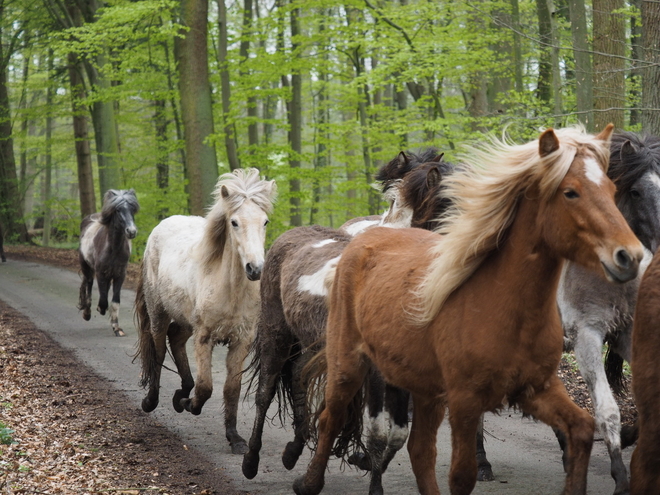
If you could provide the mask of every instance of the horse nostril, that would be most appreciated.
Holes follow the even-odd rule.
[[[615,253],[614,257],[616,262],[619,267],[623,269],[627,269],[631,267],[632,263],[632,258],[626,249],[620,248]]]

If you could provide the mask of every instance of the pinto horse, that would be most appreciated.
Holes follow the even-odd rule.
[[[148,389],[141,408],[148,413],[158,405],[161,369],[165,358],[167,340],[181,380],[181,388],[173,394],[173,407],[178,412],[188,411],[198,416],[213,390],[211,363],[213,347],[219,343],[229,346],[226,360],[227,374],[224,391],[226,437],[234,454],[244,454],[247,442],[236,431],[238,405],[241,387],[241,368],[253,336],[259,308],[259,285],[264,259],[266,227],[276,193],[276,182],[261,180],[257,169],[253,168],[220,175],[214,193],[215,203],[205,218],[196,216],[173,216],[164,220],[154,228],[147,241],[136,296],[136,311],[139,335],[137,356],[141,357],[142,371],[141,385]],[[196,361],[198,368],[196,383],[192,376],[185,346],[190,336],[194,336]],[[194,386],[194,398],[188,398]]]
[[[609,160],[608,146],[613,126],[594,137],[577,128],[544,131],[537,140],[518,146],[496,141],[471,150],[463,157],[464,167],[443,179],[443,194],[455,201],[438,233],[416,230],[374,228],[354,238],[341,256],[330,291],[326,344],[327,379],[324,408],[318,419],[318,445],[305,475],[293,483],[296,494],[318,494],[323,487],[325,470],[336,437],[342,432],[351,404],[372,364],[376,366],[389,384],[412,391],[414,408],[408,450],[420,493],[440,494],[435,474],[437,430],[448,406],[452,440],[452,459],[448,484],[453,495],[471,494],[476,482],[476,432],[482,413],[511,405],[566,433],[569,459],[564,494],[586,494],[587,471],[595,426],[593,418],[572,402],[556,373],[563,347],[563,333],[555,297],[565,258],[601,272],[612,282],[625,282],[636,277],[644,250],[616,207],[614,199],[615,186],[606,174]]]
[[[648,268],[640,285],[634,320],[632,336],[632,361],[631,366],[633,374],[632,386],[638,413],[638,443],[632,455],[631,464],[630,495],[656,495],[660,486],[660,420],[657,415],[660,408],[660,368],[657,364],[657,359],[660,348],[660,257],[656,256]]]
[[[120,190],[110,189],[105,194],[101,212],[89,215],[82,220],[81,225],[79,256],[80,265],[83,278],[80,289],[78,309],[83,311],[83,318],[89,321],[91,317],[91,294],[95,276],[100,294],[97,310],[104,316],[108,308],[108,295],[111,283],[113,292],[110,310],[111,326],[116,337],[125,335],[118,322],[121,288],[126,275],[126,269],[131,253],[131,241],[137,234],[134,216],[139,210],[139,204],[134,190]]]
[[[376,179],[382,184],[385,198],[389,200],[391,206],[382,216],[357,218],[347,222],[337,230],[318,226],[294,228],[284,233],[273,243],[266,258],[261,288],[261,315],[257,328],[250,368],[253,383],[258,381],[255,394],[256,413],[252,436],[243,463],[243,473],[249,480],[257,475],[264,423],[268,409],[278,390],[284,394],[280,399],[280,414],[287,405],[293,409],[295,437],[285,448],[282,458],[284,466],[289,470],[294,467],[308,439],[306,408],[306,385],[300,374],[304,364],[321,348],[327,314],[324,281],[353,235],[377,225],[396,227],[425,226],[432,223],[445,202],[437,196],[442,176],[453,168],[433,148],[418,155],[401,153],[378,172]],[[358,456],[348,461],[372,470],[371,492],[380,492],[380,476],[393,456],[403,445],[407,437],[408,407],[408,393],[389,389],[385,398],[385,384],[376,372],[371,378],[368,398],[372,427],[368,436],[368,460]],[[375,428],[386,401],[393,424],[389,435],[385,426]]]

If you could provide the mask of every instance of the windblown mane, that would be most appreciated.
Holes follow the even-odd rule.
[[[111,189],[105,192],[101,214],[101,223],[105,225],[109,224],[119,205],[125,202],[133,214],[134,216],[139,210],[139,204],[134,189],[126,190],[121,190]]]
[[[454,203],[440,219],[440,227],[435,231],[445,235],[432,249],[433,260],[425,277],[417,290],[417,304],[413,311],[414,320],[421,325],[429,323],[436,315],[450,294],[470,277],[491,251],[496,248],[514,218],[519,198],[533,186],[537,188],[541,200],[546,201],[552,196],[568,171],[578,151],[591,155],[607,170],[609,155],[608,143],[598,140],[579,126],[554,131],[561,144],[557,150],[543,157],[539,155],[539,140],[516,146],[505,138],[501,140],[492,137],[489,143],[470,147],[459,157],[462,164],[454,173],[443,178],[443,187],[440,194]]]
[[[276,194],[276,185],[274,181],[267,181],[260,178],[258,169],[254,168],[238,169],[232,172],[223,174],[218,178],[213,194],[214,204],[207,213],[206,218],[205,232],[197,248],[197,252],[203,266],[207,266],[212,263],[221,260],[226,240],[228,218],[248,200],[253,202],[264,211],[271,214]],[[226,192],[223,196],[223,187]]]
[[[617,184],[617,197],[628,193],[633,184],[643,175],[650,170],[660,173],[660,137],[649,135],[640,135],[630,132],[623,132],[612,135],[610,147],[611,152],[608,176]],[[630,142],[631,147],[627,154],[624,148],[625,142]]]

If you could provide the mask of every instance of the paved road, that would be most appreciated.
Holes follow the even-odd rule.
[[[71,271],[33,263],[8,260],[0,265],[0,298],[29,317],[38,327],[47,332],[62,345],[75,350],[77,356],[127,395],[138,408],[144,393],[138,388],[139,366],[131,362],[136,342],[136,332],[132,322],[133,291],[124,290],[122,296],[124,302],[119,320],[127,335],[123,338],[114,337],[108,319],[94,312],[91,322],[84,322],[76,307],[80,277]],[[152,414],[160,422],[180,435],[187,446],[201,450],[233,479],[236,488],[254,493],[265,494],[292,493],[291,485],[295,477],[303,473],[311,456],[304,454],[294,471],[285,471],[280,460],[281,451],[292,436],[291,428],[284,429],[276,425],[266,425],[259,475],[253,480],[246,480],[241,473],[242,456],[232,455],[224,437],[221,392],[225,371],[224,365],[225,349],[219,346],[214,353],[214,380],[216,392],[206,405],[201,415],[177,414],[171,407],[170,396],[179,385],[176,374],[163,372],[161,403]],[[561,454],[551,429],[544,424],[525,419],[515,412],[504,412],[499,416],[487,415],[485,427],[488,433],[486,447],[496,475],[496,481],[477,484],[474,494],[559,494],[562,490],[564,476],[561,463]],[[368,493],[368,478],[348,467],[342,471],[338,461],[330,464],[324,494]],[[609,460],[602,438],[597,438],[592,452],[588,494],[601,495],[613,493],[614,485],[609,474]],[[407,453],[404,449],[396,456],[384,478],[384,490],[390,494],[417,493]],[[449,428],[446,421],[439,430],[437,472],[441,490],[448,494],[447,476],[450,459]],[[238,430],[245,438],[249,437],[253,420],[253,401],[250,396],[241,403]],[[95,286],[92,307],[96,306],[97,295]],[[628,464],[631,449],[627,449],[625,459]]]

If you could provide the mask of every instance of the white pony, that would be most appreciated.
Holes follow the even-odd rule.
[[[142,369],[141,386],[149,388],[141,407],[146,412],[152,411],[158,404],[160,374],[166,351],[166,337],[181,379],[181,388],[173,395],[173,407],[179,413],[185,409],[197,416],[212,393],[211,359],[213,347],[218,343],[228,346],[227,363],[227,377],[224,387],[225,419],[226,435],[234,454],[243,454],[247,448],[246,443],[236,430],[238,404],[241,387],[241,368],[252,340],[259,309],[259,283],[265,255],[264,248],[266,227],[276,193],[276,182],[260,179],[258,170],[253,168],[224,174],[219,177],[214,194],[215,202],[205,218],[194,216],[172,216],[162,221],[151,233],[146,245],[136,297],[136,314],[138,322],[139,338],[137,356],[141,357]],[[191,373],[185,347],[187,340],[194,335],[195,357],[198,369],[196,384]],[[194,386],[194,396],[189,398]]]

